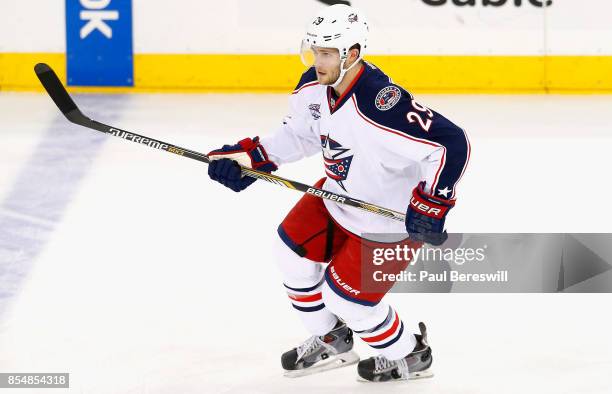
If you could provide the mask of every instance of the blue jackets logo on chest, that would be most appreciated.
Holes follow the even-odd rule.
[[[329,134],[320,136],[321,140],[325,170],[327,176],[337,182],[342,189],[346,191],[346,189],[343,183],[347,178],[352,160],[353,160],[353,155],[348,155],[349,149],[344,147],[339,143],[329,137]]]

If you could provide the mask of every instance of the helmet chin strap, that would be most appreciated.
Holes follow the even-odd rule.
[[[347,72],[351,69],[357,64],[358,64],[361,59],[360,55],[351,66],[346,69],[344,69],[344,65],[346,61],[346,58],[342,60],[341,64],[340,65],[340,73],[338,79],[333,84],[327,85],[333,87],[331,88],[336,88],[342,81],[346,73]]]

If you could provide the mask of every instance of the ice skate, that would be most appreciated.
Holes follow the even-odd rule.
[[[418,324],[422,335],[416,334],[417,343],[415,349],[407,356],[399,360],[389,360],[382,356],[375,356],[359,362],[358,367],[359,381],[379,382],[417,379],[430,377],[434,376],[430,369],[433,360],[431,352],[431,348],[427,342],[426,325],[422,322]]]
[[[308,375],[342,367],[354,364],[359,361],[359,356],[352,350],[353,346],[353,338],[351,329],[347,327],[345,323],[339,321],[337,325],[328,334],[321,336],[312,336],[296,348],[284,353],[281,358],[281,362],[283,367],[286,371],[284,375],[288,377],[296,377]]]

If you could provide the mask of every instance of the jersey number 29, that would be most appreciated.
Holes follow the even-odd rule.
[[[415,112],[410,112],[407,114],[407,118],[410,123],[418,122],[422,129],[426,132],[428,132],[430,127],[432,123],[433,112],[428,108],[419,104],[413,98],[411,102],[413,108],[421,112],[424,112],[427,117],[424,121],[422,114]]]

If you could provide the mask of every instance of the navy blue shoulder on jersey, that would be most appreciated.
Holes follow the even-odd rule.
[[[433,185],[428,185],[435,196],[448,199],[454,197],[456,184],[461,176],[469,158],[470,150],[469,142],[466,135],[462,129],[440,114],[418,103],[408,91],[390,81],[389,77],[379,69],[370,64],[366,64],[366,70],[363,76],[363,80],[355,91],[355,96],[358,110],[361,116],[371,123],[406,134],[408,136],[427,141],[445,148],[445,156]]]
[[[316,71],[314,67],[315,66],[311,67],[303,73],[300,79],[300,80],[294,90],[294,91],[299,89],[306,84],[317,81]]]

